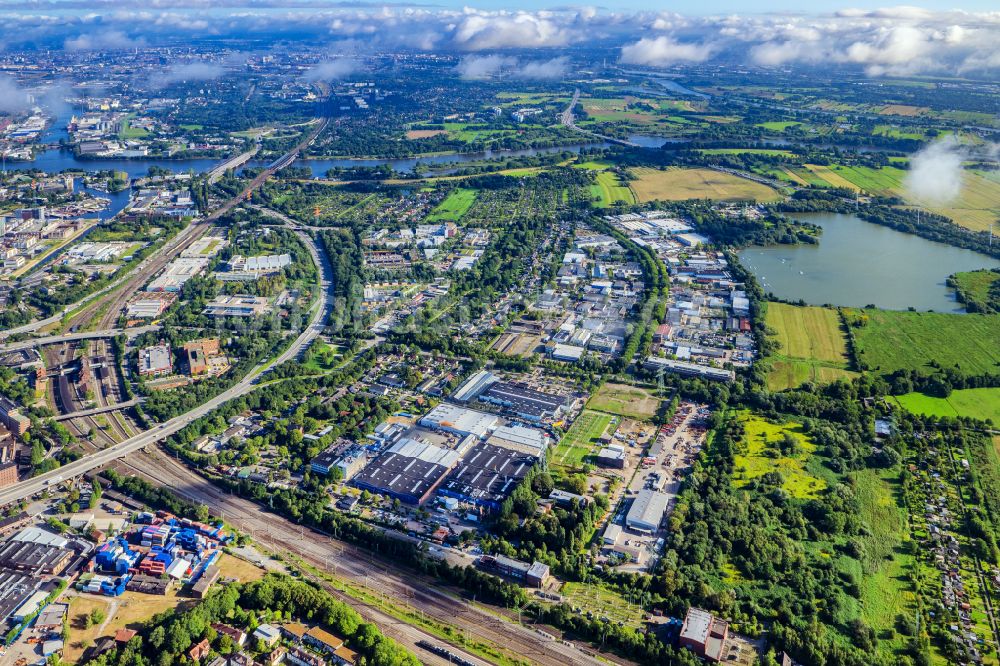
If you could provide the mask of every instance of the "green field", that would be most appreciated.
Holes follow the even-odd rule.
[[[596,174],[596,183],[591,186],[591,194],[597,200],[596,207],[605,208],[620,200],[631,205],[636,203],[635,197],[627,184],[622,184],[612,171],[601,171]]]
[[[733,478],[737,487],[742,487],[750,481],[770,472],[779,472],[783,478],[783,487],[791,496],[801,499],[815,499],[826,486],[826,481],[813,475],[807,468],[812,453],[816,447],[805,433],[802,424],[792,422],[781,424],[771,422],[757,416],[746,413],[741,416],[746,432],[734,458],[735,470]],[[777,448],[783,441],[786,434],[798,441],[798,453],[781,453]]]
[[[327,372],[335,368],[342,361],[342,355],[337,347],[326,343],[318,339],[305,353],[302,364],[314,373],[318,374],[323,372]]]
[[[595,584],[590,584],[574,582],[566,582],[560,591],[566,603],[578,607],[585,613],[589,610],[594,614],[595,618],[608,617],[614,622],[622,622],[635,628],[641,628],[645,614],[641,606],[631,603],[619,593]]]
[[[802,125],[802,123],[798,121],[771,121],[769,122],[759,123],[755,126],[774,131],[783,132],[789,128]]]
[[[854,333],[861,361],[867,364],[870,369],[881,374],[888,374],[900,369],[929,370],[932,360],[944,367],[956,367],[969,374],[997,373],[1000,360],[1000,315],[924,313],[906,311],[846,310],[846,315]]]
[[[828,166],[814,165],[805,165],[805,169],[813,175],[806,179],[812,184],[853,189],[884,196],[899,196],[909,203],[920,205],[931,211],[948,217],[960,225],[976,231],[986,230],[1000,216],[1000,178],[993,172],[966,170],[963,175],[963,185],[961,194],[957,201],[949,204],[938,204],[910,196],[903,182],[908,171],[890,165],[877,169],[868,167],[837,165]]]
[[[130,122],[134,114],[130,114],[122,120],[121,128],[119,132],[119,137],[123,139],[131,139],[144,138],[150,134],[146,129],[135,128],[131,127]]]
[[[643,420],[651,418],[657,413],[661,400],[645,389],[624,384],[604,383],[587,403],[587,408],[621,416]]]
[[[585,457],[592,454],[593,450],[599,439],[613,419],[611,415],[585,409],[562,438],[553,453],[552,460],[553,465],[576,468],[581,465]]]
[[[450,192],[446,198],[432,211],[430,215],[426,218],[428,222],[441,221],[457,221],[462,218],[475,201],[477,192],[473,189],[459,188]]]
[[[766,323],[769,330],[773,331],[779,346],[778,351],[771,356],[771,368],[768,374],[768,386],[773,392],[795,387],[806,381],[819,382],[829,382],[841,378],[848,378],[856,374],[848,370],[850,360],[846,340],[837,311],[831,308],[813,307],[801,307],[772,301],[767,307]]]
[[[958,289],[974,301],[986,305],[991,304],[991,290],[995,291],[1000,288],[1000,271],[979,270],[957,273],[953,276],[958,285]]]
[[[929,416],[960,417],[970,417],[982,420],[991,420],[996,424],[1000,424],[1000,388],[975,388],[954,390],[947,398],[934,397],[915,392],[895,397],[896,402],[903,408],[911,412]]]
[[[722,149],[702,149],[697,152],[706,155],[725,155],[748,154],[772,156],[793,157],[795,154],[788,150],[776,149],[746,148],[726,148]]]
[[[182,130],[191,131],[195,131],[203,129],[203,125],[197,124],[183,124],[179,126]]]
[[[867,469],[853,475],[855,495],[859,504],[861,522],[870,529],[860,537],[864,547],[857,578],[861,583],[861,615],[866,624],[879,632],[886,632],[893,628],[896,616],[901,613],[912,614],[916,597],[907,575],[914,562],[913,556],[905,545],[909,539],[906,512],[900,505],[900,484],[897,476],[887,470],[880,475],[878,470]],[[901,649],[905,644],[905,638],[900,636],[891,643],[880,642],[880,648]]]

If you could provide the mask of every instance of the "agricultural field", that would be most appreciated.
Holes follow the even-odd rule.
[[[994,424],[1000,424],[1000,388],[974,388],[953,390],[947,398],[930,396],[915,392],[894,397],[899,406],[911,412],[928,416],[954,417],[968,417],[984,420],[992,420]]]
[[[640,203],[655,200],[678,201],[692,199],[708,199],[720,201],[736,201],[755,200],[761,202],[770,202],[779,200],[782,196],[773,188],[739,177],[709,169],[693,168],[672,168],[664,170],[643,167],[632,170],[637,179],[631,182],[632,189]]]
[[[412,140],[417,140],[436,136],[449,133],[444,129],[410,129],[405,134],[406,138]]]
[[[443,221],[457,221],[462,218],[475,201],[477,193],[475,189],[457,188],[448,194],[448,195],[426,218],[428,222]]]
[[[587,404],[588,409],[595,410],[621,416],[644,420],[655,416],[660,406],[661,400],[653,395],[649,390],[638,387],[623,384],[605,383],[600,388],[590,399]]]
[[[995,373],[1000,359],[1000,315],[925,313],[905,311],[853,310],[844,311],[855,337],[861,361],[867,364],[871,370],[880,374],[888,374],[900,369],[928,370],[932,360],[944,367],[957,367],[967,374]]]
[[[986,230],[1000,216],[1000,177],[993,173],[968,170],[964,172],[963,187],[960,197],[952,204],[942,205],[920,200],[909,195],[904,185],[906,170],[891,166],[878,169],[859,166],[855,167],[841,165],[825,166],[806,164],[803,169],[792,169],[800,177],[804,169],[811,175],[805,178],[809,184],[846,188],[886,196],[899,196],[911,203],[920,205],[931,211],[948,217],[960,225],[976,231]]]
[[[779,347],[778,352],[772,356],[772,364],[768,376],[768,387],[775,392],[797,386],[806,381],[819,382],[829,382],[841,378],[849,378],[855,374],[847,369],[850,362],[846,340],[837,311],[830,308],[797,306],[774,302],[768,304],[766,319],[767,327],[774,331]]]
[[[585,457],[592,454],[599,439],[614,419],[612,415],[585,409],[576,420],[560,441],[553,454],[551,461],[554,465],[575,468],[581,465]]]
[[[926,107],[920,107],[911,105],[897,104],[888,104],[876,110],[880,115],[894,115],[908,117],[914,117],[928,113],[930,109]]]
[[[601,171],[596,174],[596,183],[590,186],[591,194],[597,201],[596,206],[600,208],[606,208],[619,201],[631,204],[636,203],[635,197],[628,185],[622,183],[613,171]]]
[[[799,499],[815,499],[826,486],[826,481],[807,470],[807,466],[816,447],[805,433],[802,424],[792,422],[779,424],[745,412],[741,417],[745,432],[742,442],[734,458],[735,468],[733,478],[736,485],[742,487],[752,480],[771,472],[779,472],[783,478],[783,487],[790,495]],[[794,450],[780,451],[786,445],[786,438],[795,443]]]

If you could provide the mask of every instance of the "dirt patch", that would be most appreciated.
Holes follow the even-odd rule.
[[[434,137],[435,136],[443,134],[447,134],[447,130],[439,129],[441,130],[408,130],[406,133],[406,139],[415,140]]]

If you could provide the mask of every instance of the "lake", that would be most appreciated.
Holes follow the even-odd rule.
[[[828,304],[859,307],[870,304],[886,309],[904,310],[912,306],[920,311],[965,312],[944,280],[952,273],[1000,266],[1000,261],[982,254],[931,241],[865,221],[853,215],[814,213],[789,216],[823,227],[823,233],[817,245],[750,247],[739,252],[740,259],[756,276],[766,291],[780,298],[818,305]]]

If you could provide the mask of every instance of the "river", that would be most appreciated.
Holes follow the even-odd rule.
[[[921,311],[964,312],[963,306],[955,300],[955,294],[945,283],[947,277],[955,272],[1000,266],[1000,261],[979,253],[942,244],[867,222],[853,215],[814,213],[789,216],[822,226],[823,233],[817,245],[750,247],[739,252],[740,259],[756,276],[766,291],[780,298],[795,301],[800,299],[815,305],[827,304],[859,307],[872,304],[885,309],[903,310],[912,307]]]
[[[562,152],[578,152],[587,148],[607,148],[610,144],[602,141],[550,147],[489,151],[473,153],[454,153],[403,158],[349,158],[327,159],[300,159],[294,165],[308,167],[314,177],[323,177],[329,168],[372,167],[387,165],[399,173],[410,173],[417,164],[427,166],[461,164],[499,158],[512,158]],[[224,160],[213,158],[182,159],[176,160],[152,158],[120,159],[80,159],[70,150],[54,148],[43,152],[30,162],[6,162],[5,170],[37,168],[50,173],[58,173],[69,169],[90,172],[109,170],[123,171],[133,178],[146,176],[151,166],[158,166],[179,173],[189,172],[198,173],[209,171]],[[246,166],[264,167],[272,160],[251,160]],[[446,175],[461,167],[440,168],[439,175]]]

